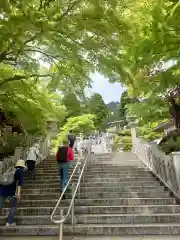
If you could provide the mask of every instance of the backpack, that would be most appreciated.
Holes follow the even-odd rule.
[[[68,161],[67,157],[68,151],[68,147],[62,146],[60,148],[59,146],[58,153],[58,160],[56,160],[60,163],[66,163]]]
[[[15,174],[16,172],[16,168],[13,167],[11,168],[6,172],[0,176],[0,185],[5,186],[7,186],[13,183],[14,181]]]

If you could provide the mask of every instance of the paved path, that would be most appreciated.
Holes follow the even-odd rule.
[[[101,143],[103,144],[93,145],[92,150],[95,154],[107,153],[107,149],[105,145],[106,144]]]

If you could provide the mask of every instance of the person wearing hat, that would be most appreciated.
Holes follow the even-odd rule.
[[[27,152],[27,158],[26,162],[27,166],[27,172],[30,173],[30,177],[33,177],[33,175],[35,180],[35,169],[36,163],[38,159],[38,157],[39,157],[43,158],[42,157],[39,150],[40,148],[40,146],[37,142],[36,144],[29,148]]]
[[[9,227],[14,226],[17,224],[14,222],[14,218],[16,214],[17,207],[17,203],[21,198],[21,190],[23,179],[24,173],[26,168],[25,161],[21,159],[19,160],[18,160],[15,166],[14,181],[12,184],[5,186],[0,186],[0,214],[6,200],[10,203],[10,208],[7,220],[6,226]]]

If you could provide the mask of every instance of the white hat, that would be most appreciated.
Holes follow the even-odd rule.
[[[25,161],[21,159],[17,161],[15,167],[21,167],[26,168]]]
[[[34,146],[35,147],[40,148],[40,146],[37,142]]]

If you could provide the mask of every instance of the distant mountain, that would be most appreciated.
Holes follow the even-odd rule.
[[[117,105],[120,103],[118,102],[111,102],[107,104],[107,106],[110,112],[115,112],[117,108]]]

